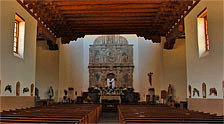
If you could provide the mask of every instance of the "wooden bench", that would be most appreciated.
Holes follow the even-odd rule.
[[[57,104],[59,105],[55,105],[44,107],[34,107],[27,109],[21,109],[13,111],[6,111],[2,112],[0,118],[0,122],[9,123],[75,123],[79,124],[96,123],[99,119],[102,111],[102,107],[101,105],[87,104],[78,104],[80,105],[72,104]]]
[[[224,121],[223,117],[219,116],[212,115],[207,113],[197,112],[190,111],[186,110],[173,108],[165,106],[159,106],[139,105],[120,105],[119,107],[118,105],[119,122],[122,123],[223,123]]]

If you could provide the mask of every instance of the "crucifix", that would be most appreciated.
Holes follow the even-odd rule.
[[[153,72],[150,72],[149,74],[148,72],[150,86],[152,86],[152,78]]]

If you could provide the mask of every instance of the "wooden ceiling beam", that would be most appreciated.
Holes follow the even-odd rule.
[[[89,20],[87,21],[71,21],[69,22],[73,22],[71,23],[75,25],[76,24],[118,24],[123,23],[121,24],[135,23],[150,24],[155,24],[154,21],[150,20]],[[163,23],[162,21],[161,23]]]
[[[37,20],[39,26],[38,27],[39,33],[44,32],[44,34],[43,35],[48,39],[52,41],[52,43],[56,43],[56,38],[52,32],[51,33],[49,29],[48,31],[48,28],[44,26],[38,18],[38,16],[33,13],[30,9],[29,10],[27,6],[25,6],[25,5],[22,1],[18,0],[16,0],[27,12]]]
[[[128,0],[79,0],[73,1],[69,0],[57,1],[56,0],[52,2],[55,4],[60,5],[103,5],[118,4],[160,4],[161,1],[164,1],[162,0],[140,0],[142,1],[138,0],[130,0],[132,1]],[[45,2],[48,0],[43,1]]]
[[[78,11],[85,10],[108,10],[117,9],[121,10],[126,9],[150,9],[148,8],[153,9],[158,9],[160,5],[158,4],[155,5],[151,4],[139,4],[141,5],[135,4],[137,5],[132,4],[128,5],[130,4],[119,5],[113,4],[115,5],[93,5],[95,6],[89,5],[91,6],[85,5],[79,6],[75,5],[69,6],[56,6],[56,9],[61,10],[74,10]]]
[[[91,18],[85,17],[87,18],[67,18],[68,21],[102,21],[100,20],[105,21],[127,21],[131,20],[129,21],[138,20],[136,21],[140,20],[138,21],[147,20],[152,20],[155,18],[153,17],[99,17]]]
[[[184,17],[197,5],[200,1],[201,0],[197,0],[192,3],[192,6],[189,7],[187,11],[183,14],[179,20],[180,21],[176,21],[170,30],[172,31],[168,31],[168,33],[166,35],[166,43],[164,44],[164,48],[167,49],[173,49],[175,42],[176,38],[183,34],[184,34]]]
[[[132,17],[151,16],[157,15],[157,12],[144,12],[146,13],[142,12],[144,13],[140,12],[125,12],[127,13],[120,12],[122,13],[116,12],[117,13],[111,12],[105,13],[99,12],[101,13],[62,13],[63,15],[67,17],[72,17],[70,16],[75,17],[125,17],[123,16]]]
[[[78,13],[127,13],[134,12],[132,13],[136,12],[140,13],[140,12],[144,13],[153,12],[158,12],[158,9],[152,9],[148,8],[150,9],[124,9],[118,10],[120,9],[115,10],[117,9],[105,10],[77,10],[79,11],[73,10],[61,10],[61,12],[65,14]]]

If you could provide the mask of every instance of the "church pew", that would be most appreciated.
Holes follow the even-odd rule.
[[[82,105],[78,104],[80,105],[57,105],[45,107],[41,107],[26,109],[13,111],[3,112],[1,113],[0,120],[5,122],[10,121],[11,123],[28,122],[26,123],[46,122],[44,121],[51,123],[62,123],[63,121],[66,123],[96,123],[100,116],[101,115],[102,107],[101,105]]]
[[[118,107],[119,121],[121,123],[222,123],[224,119],[213,115],[200,113],[201,112],[193,112],[185,110],[171,108],[169,107],[156,107],[140,105],[141,106],[128,105],[122,106],[122,105]]]

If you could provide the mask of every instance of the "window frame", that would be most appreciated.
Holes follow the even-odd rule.
[[[204,22],[204,27],[205,41],[205,51],[209,51],[210,49],[209,43],[210,45],[209,41],[208,28],[207,10],[207,7],[201,11],[198,15],[197,18],[203,18]]]
[[[20,42],[24,42],[24,38],[21,38],[23,39],[20,38],[25,36],[22,36],[26,34],[22,33],[25,28],[24,25],[25,27],[25,21],[19,14],[15,13],[14,24],[14,28],[13,33],[14,31],[13,36],[13,51],[14,55],[17,55],[15,56],[20,55],[18,56],[22,57],[24,56],[20,53],[20,49],[21,45],[20,47]]]
[[[14,43],[13,46],[13,52],[18,54],[19,40],[19,24],[20,22],[16,19],[15,18],[15,23],[16,29],[14,26],[14,33],[15,35],[16,32],[16,36],[14,35],[14,40],[13,43]],[[16,40],[16,41],[15,42],[15,40]],[[15,45],[16,45],[16,46],[15,47]],[[14,49],[15,49],[15,50],[14,51]]]

